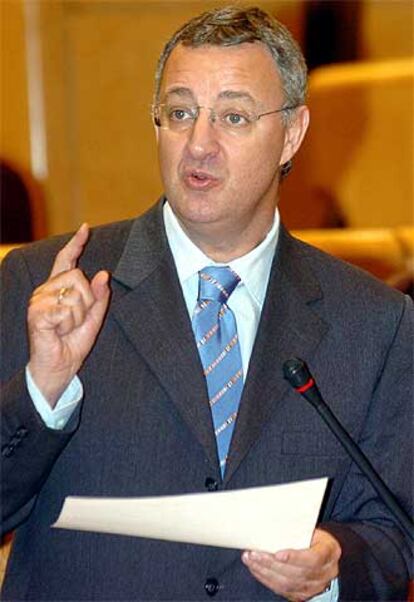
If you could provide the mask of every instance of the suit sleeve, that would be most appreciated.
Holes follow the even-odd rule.
[[[319,525],[337,538],[342,548],[342,555],[340,563],[340,600],[407,600],[408,579],[413,578],[408,567],[412,567],[412,545],[404,535],[395,519],[390,513],[357,467],[353,463],[339,494],[329,522]],[[390,344],[380,373],[376,381],[364,429],[358,443],[410,517],[413,515],[413,472],[412,468],[413,450],[413,344],[414,314],[412,301],[406,297],[405,304]]]
[[[3,262],[1,274],[1,349],[2,353],[1,372],[1,452],[2,456],[1,487],[1,502],[2,532],[4,533],[14,528],[27,517],[34,505],[36,497],[47,477],[55,461],[70,439],[76,428],[78,420],[78,412],[73,416],[65,429],[59,432],[48,428],[36,411],[27,389],[25,377],[25,367],[28,361],[28,346],[26,330],[26,315],[29,298],[35,286],[21,252],[17,251],[10,254]]]

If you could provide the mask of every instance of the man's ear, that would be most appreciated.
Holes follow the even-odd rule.
[[[291,160],[300,147],[304,138],[309,125],[309,111],[306,105],[303,105],[294,110],[293,115],[290,116],[289,122],[286,128],[284,146],[280,161],[280,166]]]

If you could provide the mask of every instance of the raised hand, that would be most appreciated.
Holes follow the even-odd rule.
[[[27,318],[30,349],[29,371],[37,386],[53,408],[62,393],[78,371],[91,349],[101,328],[110,298],[109,275],[106,271],[99,271],[90,282],[76,264],[88,240],[89,229],[87,224],[83,224],[62,250],[57,255],[48,280],[34,291],[30,301]]]

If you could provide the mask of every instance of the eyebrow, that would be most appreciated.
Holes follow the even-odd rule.
[[[221,92],[218,97],[220,99],[240,100],[240,99],[249,101],[252,104],[256,105],[256,101],[250,93],[243,91],[224,90],[226,91]]]
[[[177,86],[172,88],[166,92],[166,98],[170,97],[171,96],[176,96],[186,98],[190,98],[195,99],[194,95],[190,89],[182,86]]]
[[[223,99],[236,100],[247,100],[251,105],[256,105],[257,103],[253,96],[249,92],[243,91],[225,90],[220,92],[218,96],[219,100]],[[182,86],[177,86],[172,88],[166,92],[166,99],[172,96],[176,96],[181,98],[192,99],[196,101],[195,97],[193,93],[189,88]]]

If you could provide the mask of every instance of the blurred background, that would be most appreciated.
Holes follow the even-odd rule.
[[[177,27],[196,14],[225,2],[185,1],[59,0],[0,0],[1,20],[1,243],[18,243],[74,229],[85,220],[93,225],[141,214],[162,193],[150,114],[154,68],[163,44]],[[310,67],[309,103],[312,115],[310,133],[294,164],[293,172],[282,185],[280,206],[285,223],[302,237],[353,261],[354,244],[363,244],[366,257],[360,263],[386,280],[407,267],[407,258],[401,261],[401,244],[412,251],[414,214],[413,156],[414,4],[411,0],[283,0],[255,2],[287,25],[301,45]],[[381,249],[389,248],[389,264],[378,269],[373,266]]]

